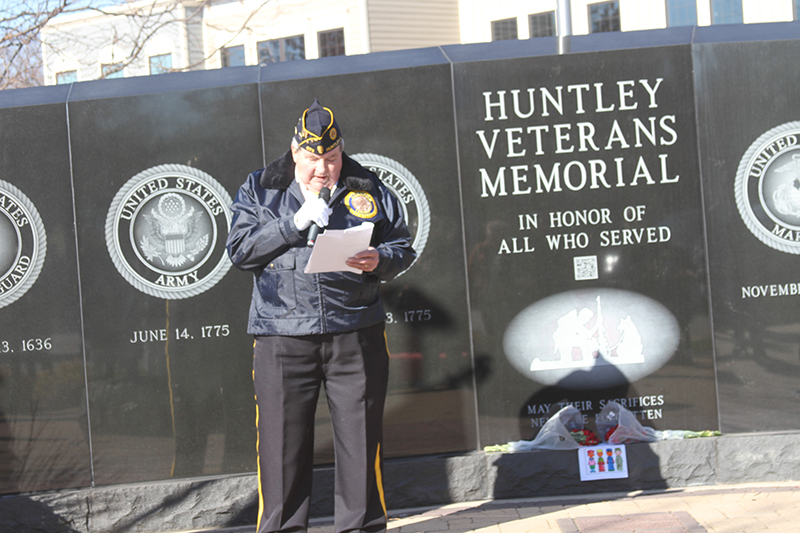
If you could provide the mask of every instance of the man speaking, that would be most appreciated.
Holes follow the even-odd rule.
[[[257,409],[259,502],[258,533],[307,530],[311,494],[315,410],[322,383],[325,387],[333,429],[335,460],[335,528],[337,532],[381,532],[386,530],[386,513],[382,482],[382,421],[388,378],[388,354],[384,330],[385,314],[379,293],[381,281],[390,281],[413,262],[415,255],[399,202],[375,176],[344,153],[344,141],[332,111],[316,101],[300,116],[289,150],[264,169],[253,172],[239,190],[231,206],[233,218],[226,246],[234,266],[255,274],[248,331],[255,336],[254,379]],[[343,229],[358,226],[366,221],[375,224],[369,247],[346,260],[347,265],[361,273],[343,271],[313,274],[303,273],[313,248],[309,246],[309,227]]]

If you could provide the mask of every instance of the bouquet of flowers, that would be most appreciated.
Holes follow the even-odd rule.
[[[591,431],[586,429],[572,430],[571,429],[570,434],[575,441],[581,446],[591,446],[598,445],[599,441],[596,435]]]

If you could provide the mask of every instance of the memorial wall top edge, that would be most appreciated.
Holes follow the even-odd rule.
[[[257,84],[259,72],[257,66],[244,66],[219,69],[160,74],[156,76],[147,76],[89,81],[72,84],[72,89],[69,94],[69,102],[153,94]]]
[[[65,85],[58,86],[38,87],[19,89],[12,89],[0,91],[0,108],[10,108],[54,104],[64,104],[67,100],[69,92],[69,86]]]
[[[623,32],[609,32],[571,36],[568,48],[569,54],[687,45],[744,42],[790,40],[800,39],[800,21],[793,22],[704,26],[687,26],[650,30]],[[558,38],[553,37],[525,40],[509,40],[459,45],[448,45],[441,48],[453,63],[533,57],[558,54]]]
[[[7,108],[70,102],[235,86],[270,82],[439,65],[554,55],[558,54],[558,37],[523,40],[511,40],[404,50],[279,63],[262,66],[234,67],[119,79],[98,80],[62,85],[0,91],[0,108]],[[800,39],[800,21],[780,23],[681,27],[632,32],[612,32],[572,36],[569,43],[569,54],[684,45],[699,45],[744,42],[794,40]]]
[[[290,61],[261,65],[260,79],[262,83],[361,73],[368,72],[440,65],[449,63],[448,58],[439,47],[424,48],[382,52],[368,54],[348,56],[338,56],[302,61]]]

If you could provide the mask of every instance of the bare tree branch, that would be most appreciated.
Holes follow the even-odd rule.
[[[16,88],[41,85],[43,83],[42,74],[40,32],[49,21],[60,15],[88,10],[91,0],[6,0],[0,8],[0,89]]]
[[[89,51],[96,59],[100,50],[110,46],[114,53],[113,61],[99,71],[98,77],[107,77],[128,67],[146,62],[146,47],[158,34],[173,24],[189,25],[203,23],[203,11],[215,4],[231,0],[4,0],[0,9],[0,90],[44,85],[42,40],[45,27],[47,56],[73,58],[75,50]],[[172,71],[202,68],[207,61],[244,32],[254,31],[253,20],[272,0],[259,0],[231,28],[213,28],[225,32],[225,41],[211,50],[198,45],[199,53],[190,64],[178,67],[172,66]],[[73,27],[60,28],[59,21],[66,20],[63,16],[77,13],[94,14],[108,23],[103,31],[99,29],[94,33],[87,31],[75,31]],[[98,68],[96,63],[87,70]]]

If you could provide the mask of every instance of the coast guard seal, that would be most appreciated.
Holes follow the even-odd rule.
[[[413,239],[412,245],[417,254],[416,262],[422,254],[429,236],[431,220],[429,204],[424,191],[414,175],[406,168],[396,161],[380,155],[368,153],[352,155],[352,158],[359,162],[362,166],[375,173],[384,185],[397,197],[402,207],[405,220]],[[358,212],[368,212],[370,208],[367,199],[353,196],[348,207],[352,213],[359,217]]]
[[[113,263],[124,278],[137,289],[149,295],[164,299],[181,299],[195,296],[213,287],[227,272],[231,265],[225,250],[225,239],[231,220],[230,206],[231,198],[221,185],[206,173],[184,165],[161,165],[146,170],[131,178],[116,194],[108,210],[105,229],[107,247]]]
[[[769,130],[752,143],[740,161],[735,179],[735,196],[738,209],[745,224],[754,235],[765,244],[782,252],[800,254],[800,143],[800,122],[789,122]]]
[[[0,179],[0,308],[7,306],[22,297],[35,282],[40,274],[46,254],[46,234],[40,215],[31,201],[15,186]]]

